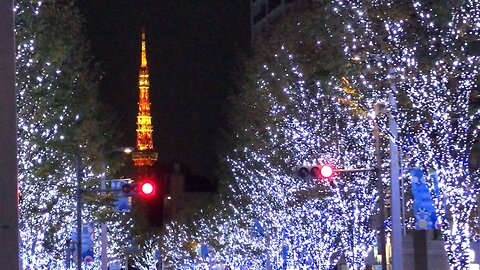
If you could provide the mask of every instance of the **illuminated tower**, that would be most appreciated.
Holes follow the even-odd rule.
[[[133,160],[136,168],[152,167],[156,161],[158,156],[158,153],[154,151],[153,144],[153,133],[152,118],[150,112],[149,89],[149,75],[146,54],[146,45],[145,30],[142,28],[141,55],[141,63],[139,73],[139,100],[138,104],[137,127],[136,151],[133,154]]]

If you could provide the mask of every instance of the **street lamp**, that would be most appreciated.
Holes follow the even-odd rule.
[[[118,149],[127,154],[128,154],[132,153],[134,150],[134,148],[132,147],[125,147]]]

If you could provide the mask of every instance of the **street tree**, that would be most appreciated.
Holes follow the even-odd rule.
[[[402,136],[396,141],[405,153],[404,167],[418,166],[426,172],[434,170],[438,183],[438,189],[434,192],[436,209],[439,217],[438,224],[442,231],[446,250],[451,269],[466,269],[469,263],[468,252],[471,239],[469,221],[478,196],[479,172],[477,167],[470,165],[472,153],[479,134],[478,123],[480,113],[473,100],[474,95],[478,90],[479,55],[478,54],[480,4],[476,1],[332,1],[332,9],[338,17],[337,33],[345,41],[343,50],[353,66],[350,80],[365,98],[365,105],[373,111],[373,104],[384,104],[399,125]],[[398,109],[391,105],[398,100]]]
[[[72,1],[19,1],[15,3],[16,24],[15,28],[16,42],[16,76],[18,131],[19,189],[20,201],[20,234],[21,240],[20,255],[24,269],[66,269],[71,263],[73,252],[72,233],[75,229],[76,214],[75,188],[77,176],[76,164],[77,156],[82,158],[81,172],[83,179],[83,188],[98,186],[103,158],[101,154],[106,140],[99,115],[99,107],[96,98],[98,76],[95,65],[88,56],[88,44],[82,31],[82,18]],[[99,201],[94,196],[91,201],[84,200],[84,223],[98,219],[93,214],[99,211]]]
[[[228,157],[235,179],[231,185],[232,196],[238,201],[244,202],[244,209],[251,220],[259,219],[270,242],[261,248],[264,254],[273,254],[269,260],[275,268],[285,264],[297,267],[310,265],[320,269],[328,269],[335,265],[341,254],[345,255],[349,269],[362,269],[368,250],[373,246],[374,230],[370,225],[370,219],[377,209],[373,173],[337,174],[329,181],[301,180],[293,176],[292,168],[299,165],[332,164],[340,168],[372,168],[375,161],[373,146],[373,122],[349,101],[350,96],[342,79],[348,70],[339,42],[331,36],[325,20],[328,10],[320,8],[301,14],[296,14],[269,34],[263,44],[258,42],[260,49],[247,67],[243,90],[234,102],[234,152]],[[312,238],[312,242],[305,241],[305,234]],[[308,195],[308,190],[316,191],[315,196]],[[329,60],[339,55],[335,64]]]

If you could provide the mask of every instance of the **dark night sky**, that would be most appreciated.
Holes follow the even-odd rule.
[[[91,43],[92,53],[100,64],[104,73],[100,86],[102,102],[115,113],[120,124],[117,130],[123,134],[118,142],[118,146],[133,146],[135,142],[136,119],[138,96],[138,72],[140,61],[140,32],[143,24],[147,32],[147,56],[150,74],[150,93],[154,130],[154,147],[159,153],[159,162],[164,163],[176,161],[188,167],[193,174],[211,177],[218,166],[216,152],[223,139],[220,130],[227,128],[225,113],[227,109],[227,96],[235,91],[233,83],[239,58],[248,50],[249,24],[248,1],[232,0],[103,0],[80,0],[79,5],[86,20],[86,31]]]

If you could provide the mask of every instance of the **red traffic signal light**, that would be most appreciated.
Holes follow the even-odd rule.
[[[150,196],[155,194],[155,185],[153,182],[149,181],[144,181],[139,184],[139,188],[138,191],[139,195],[144,196]]]
[[[328,178],[332,176],[334,171],[334,169],[329,165],[323,165],[320,170],[320,175],[324,178]]]

